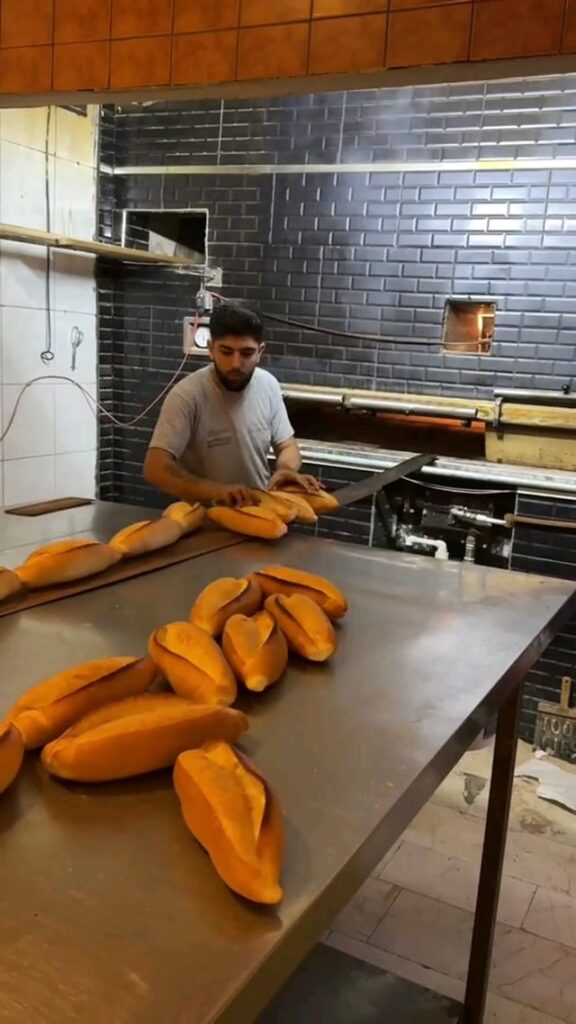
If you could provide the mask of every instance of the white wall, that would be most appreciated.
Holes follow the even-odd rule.
[[[4,431],[22,385],[36,376],[67,375],[96,395],[96,294],[93,257],[52,250],[50,312],[55,359],[46,366],[39,357],[46,345],[48,320],[46,279],[47,251],[42,247],[2,241],[0,250],[0,422]],[[46,230],[46,164],[48,173],[52,230],[76,237],[93,239],[96,229],[96,179],[98,111],[93,106],[86,117],[52,107],[46,161],[47,108],[0,111],[0,222]],[[83,395],[70,384],[49,380],[27,389],[12,428],[0,447],[0,504],[7,506],[67,496],[94,496],[95,490],[97,427],[95,415]],[[77,326],[85,337],[77,352],[76,372],[71,372],[71,332]]]

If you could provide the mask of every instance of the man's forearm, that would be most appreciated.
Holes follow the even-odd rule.
[[[159,467],[149,465],[145,466],[145,477],[148,482],[169,496],[181,499],[191,503],[199,502],[207,503],[217,498],[219,485],[212,481],[196,477],[189,473],[178,461],[174,460]]]
[[[286,471],[299,472],[301,466],[302,460],[298,444],[295,442],[289,445],[278,453],[276,461],[276,471]]]

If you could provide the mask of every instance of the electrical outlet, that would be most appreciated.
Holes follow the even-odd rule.
[[[209,331],[209,317],[185,317],[183,321],[183,353],[191,355],[207,356],[210,336]]]

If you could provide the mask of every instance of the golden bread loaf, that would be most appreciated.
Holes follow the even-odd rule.
[[[288,596],[295,594],[300,594],[308,597],[316,603],[330,619],[337,619],[346,614],[348,607],[346,597],[338,587],[330,581],[321,576],[285,566],[269,566],[258,571],[251,576],[266,596],[279,593]]]
[[[24,753],[24,744],[21,733],[12,723],[0,723],[0,794],[4,792],[17,776],[23,761]]]
[[[242,578],[238,579],[226,577],[209,584],[200,594],[193,605],[190,614],[190,621],[214,637],[220,636],[228,619],[236,614],[252,615],[261,607],[263,599],[262,592],[255,581]]]
[[[201,628],[189,622],[176,622],[157,629],[149,639],[149,653],[176,693],[181,697],[201,704],[230,705],[236,700],[237,690],[235,677],[215,640]]]
[[[307,596],[297,594],[287,597],[281,594],[276,594],[266,599],[265,609],[273,616],[286,638],[290,649],[309,661],[320,662],[328,660],[335,652],[337,645],[337,638],[333,625],[319,606]]]
[[[284,635],[269,612],[264,610],[250,618],[244,615],[235,615],[227,621],[223,635],[223,646],[224,652],[238,679],[251,691],[261,692],[279,679],[285,671],[288,661],[288,647]]]
[[[257,490],[253,492],[258,502],[258,507],[269,510],[285,523],[289,524],[297,519],[298,510],[294,503],[285,500],[275,492],[271,492],[262,490]]]
[[[226,530],[246,536],[256,537],[262,539],[278,539],[286,534],[287,526],[279,517],[267,509],[256,506],[247,506],[240,508],[230,508],[222,506],[214,506],[208,510],[207,514],[210,520]]]
[[[110,704],[89,714],[44,748],[41,761],[50,773],[64,779],[82,782],[100,782],[126,778],[172,766],[181,753],[213,741],[235,742],[248,727],[248,720],[242,712],[228,708],[196,704],[171,694],[157,694],[147,693]]]
[[[276,498],[293,507],[296,511],[295,521],[301,523],[311,525],[317,522],[318,517],[304,495],[295,492],[279,490],[271,492]]]
[[[214,867],[222,879],[234,892],[254,902],[273,905],[284,897],[279,883],[284,851],[284,831],[282,810],[276,797],[267,783],[248,760],[225,743],[212,743],[198,750],[187,751],[178,757],[174,771],[174,784],[186,826],[208,853]]]
[[[120,555],[109,545],[86,539],[70,539],[49,544],[37,549],[15,571],[23,585],[30,588],[37,588],[71,582],[102,572],[119,561]]]
[[[0,602],[13,596],[23,589],[23,584],[16,572],[9,569],[0,567]]]
[[[307,492],[303,490],[296,485],[290,485],[285,488],[285,492],[299,494],[306,500],[318,517],[319,516],[334,513],[340,509],[340,504],[337,498],[332,494],[324,490],[316,492]]]
[[[199,529],[205,520],[206,510],[200,503],[190,504],[183,501],[174,503],[167,507],[163,512],[163,516],[175,521],[181,528],[182,534],[189,534]]]
[[[21,732],[26,749],[37,748],[57,737],[87,713],[113,701],[141,693],[151,685],[157,673],[154,663],[148,658],[114,657],[81,664],[47,679],[27,691],[13,706],[6,717],[7,721],[14,723]]]
[[[110,541],[110,546],[123,557],[133,557],[154,551],[168,546],[180,539],[183,534],[183,529],[179,522],[172,518],[165,516],[153,521],[144,521],[129,525],[114,535]]]

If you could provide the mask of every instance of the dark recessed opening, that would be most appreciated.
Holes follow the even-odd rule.
[[[129,210],[124,213],[123,241],[126,246],[145,250],[164,256],[182,256],[190,258],[199,265],[205,265],[207,254],[207,234],[208,214],[206,210],[179,211],[145,211]]]
[[[495,320],[496,306],[494,302],[449,299],[446,303],[445,309],[442,348],[447,352],[465,354],[487,354],[491,353]]]

